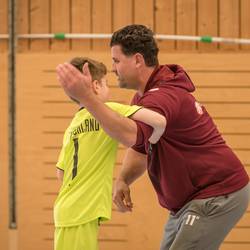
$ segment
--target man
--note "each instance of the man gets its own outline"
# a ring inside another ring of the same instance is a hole
[[[144,106],[161,114],[166,118],[167,124],[166,129],[159,142],[154,146],[147,141],[153,130],[146,125],[138,123],[136,129],[129,126],[127,120],[115,119],[113,112],[104,105],[92,98],[89,75],[86,64],[83,76],[76,75],[73,69],[67,64],[57,66],[57,71],[59,79],[65,91],[81,101],[85,106],[115,138],[132,147],[128,150],[123,163],[123,168],[117,181],[114,201],[121,211],[131,210],[132,204],[129,192],[129,185],[143,173],[147,167],[149,176],[158,196],[159,204],[171,211],[165,230],[160,250],[195,249],[217,250],[225,237],[246,211],[249,201],[249,178],[242,164],[223,139],[204,106],[200,105],[191,94],[195,89],[191,80],[183,69],[177,65],[158,65],[158,49],[151,30],[142,25],[129,25],[119,30],[113,34],[110,45],[113,62],[113,70],[117,76],[121,87],[132,88],[138,90],[131,103]],[[123,125],[123,129],[119,129],[119,125]]]
[[[75,115],[71,123],[65,132],[62,149],[57,164],[57,175],[59,179],[64,180],[58,196],[55,202],[54,210],[55,230],[55,250],[75,250],[79,249],[96,250],[98,246],[97,242],[98,222],[110,219],[111,215],[112,195],[112,177],[118,144],[115,140],[107,135],[100,126],[98,122],[84,107],[80,105],[80,109]],[[154,132],[149,139],[151,143],[156,143],[164,131],[166,123],[164,117],[157,113],[135,105],[131,106],[112,102],[107,102],[106,105],[116,112],[118,117],[121,115],[145,122],[154,128]],[[95,95],[102,103],[108,100],[108,89],[105,76],[107,72],[105,65],[89,58],[76,57],[71,60],[71,64],[81,72],[84,64],[88,63],[92,79],[92,88]]]

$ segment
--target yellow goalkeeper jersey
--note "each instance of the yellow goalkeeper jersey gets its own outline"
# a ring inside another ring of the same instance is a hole
[[[65,227],[74,226],[86,223],[97,218],[103,220],[107,220],[111,218],[112,196],[112,185],[113,169],[116,157],[118,142],[106,134],[96,119],[85,109],[81,109],[75,115],[68,128],[66,129],[63,140],[63,145],[56,166],[64,171],[64,176],[62,185],[54,205],[54,221],[56,227]],[[106,104],[113,110],[124,116],[128,117],[141,108],[137,106],[131,106],[110,102]]]

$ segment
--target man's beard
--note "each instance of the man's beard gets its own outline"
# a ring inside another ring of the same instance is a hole
[[[131,89],[136,90],[137,88],[131,84],[130,84],[127,82],[119,81],[118,79],[118,84],[120,88],[129,89]]]

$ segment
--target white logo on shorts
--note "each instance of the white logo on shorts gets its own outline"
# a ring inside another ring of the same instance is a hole
[[[185,225],[189,225],[192,226],[195,220],[200,218],[198,217],[200,216],[192,215],[189,214],[185,223]]]

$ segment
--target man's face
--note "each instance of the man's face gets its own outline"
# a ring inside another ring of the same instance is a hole
[[[120,45],[115,45],[111,47],[111,53],[113,62],[112,67],[112,71],[117,75],[118,79],[119,86],[122,88],[134,89],[138,89],[138,83],[137,79],[138,79],[136,64],[136,59],[134,55],[128,56],[123,53],[121,49]]]

